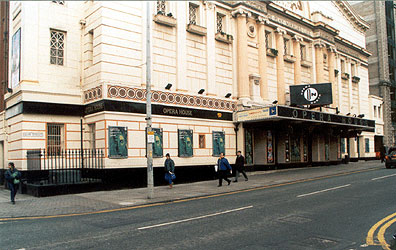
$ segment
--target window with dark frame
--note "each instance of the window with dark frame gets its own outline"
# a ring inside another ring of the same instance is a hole
[[[157,14],[160,14],[165,15],[166,13],[166,1],[164,0],[161,0],[157,1]]]
[[[365,138],[365,152],[368,153],[370,152],[370,147],[369,138]]]
[[[265,37],[266,49],[271,48],[272,48],[271,34],[273,34],[269,31],[265,31]]]
[[[89,129],[89,136],[90,148],[91,150],[95,150],[96,148],[96,124],[94,123],[88,125]]]
[[[306,46],[301,44],[300,46],[300,50],[301,60],[306,60]]]
[[[287,38],[284,38],[284,55],[290,55],[289,42],[291,41]]]
[[[222,13],[217,13],[216,21],[217,27],[217,33],[222,33],[226,32],[224,30],[224,23],[225,15],[221,14]]]
[[[64,124],[47,124],[47,154],[50,155],[60,155],[61,152],[64,147]]]
[[[197,25],[198,23],[199,7],[198,5],[191,3],[189,3],[189,24],[192,24]]]
[[[61,31],[51,30],[50,33],[51,38],[50,41],[50,63],[56,65],[64,65],[64,51],[65,47],[64,45],[66,32]]]
[[[206,148],[206,136],[204,134],[200,134],[199,137],[199,148]]]

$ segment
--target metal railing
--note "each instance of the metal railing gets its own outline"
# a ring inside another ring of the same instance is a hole
[[[61,150],[55,153],[53,152],[50,153],[44,149],[40,149],[36,150],[29,150],[27,153],[27,172],[26,179],[27,183],[34,183],[43,185],[48,184],[73,184],[82,183],[99,182],[102,180],[102,176],[104,165],[104,154],[103,149],[84,149],[82,152],[81,149],[75,149]]]

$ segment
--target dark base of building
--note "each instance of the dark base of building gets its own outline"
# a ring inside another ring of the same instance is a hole
[[[147,186],[147,168],[131,168],[127,169],[110,169],[98,170],[85,173],[98,181],[85,182],[71,184],[67,183],[61,184],[40,184],[41,175],[39,173],[43,171],[21,171],[22,177],[26,180],[31,177],[30,183],[24,180],[20,188],[21,193],[39,197],[87,192],[109,190],[114,190],[124,188],[141,188]],[[198,182],[199,181],[213,180],[217,178],[213,165],[208,166],[190,166],[176,167],[176,177],[175,184]],[[271,165],[264,165],[246,166],[246,171],[264,171],[281,169],[298,168],[344,164],[348,164],[348,159],[343,159],[338,161],[306,163],[294,163]],[[163,168],[154,168],[154,186],[163,186],[167,184],[164,178],[164,173]],[[349,161],[354,162],[361,160],[376,160],[375,156],[368,158],[350,158]],[[0,170],[0,183],[5,186],[4,177],[5,170]],[[98,171],[101,171],[100,177],[101,181],[98,177]]]

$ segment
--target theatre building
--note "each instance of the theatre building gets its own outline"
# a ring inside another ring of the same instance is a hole
[[[224,152],[233,164],[237,149],[243,152],[249,166],[270,167],[276,165],[333,163],[339,162],[347,156],[352,160],[373,158],[382,142],[382,98],[369,95],[368,70],[367,65],[370,52],[365,49],[365,33],[369,27],[345,1],[150,1],[150,20],[152,105],[154,134],[153,151],[155,172],[159,173],[168,152],[172,155],[182,180],[187,175],[211,174],[220,152]],[[146,166],[146,91],[147,1],[65,1],[19,2],[11,1],[9,11],[10,28],[9,37],[9,65],[8,92],[5,96],[5,110],[2,114],[0,125],[0,153],[3,157],[1,168],[6,168],[5,162],[13,161],[20,170],[29,171],[66,167],[87,169],[94,168],[106,169],[106,175],[130,177],[127,173],[144,173]],[[65,175],[53,175],[51,181],[69,177]]]

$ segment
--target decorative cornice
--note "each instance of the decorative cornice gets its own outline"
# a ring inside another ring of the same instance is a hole
[[[259,16],[258,16],[256,21],[261,24],[268,24],[269,23],[269,19],[267,17]]]
[[[177,93],[167,92],[153,90],[151,97],[153,103],[159,103],[193,107],[207,109],[211,109],[228,111],[232,111],[236,110],[236,102],[214,98],[203,97]],[[139,88],[131,88],[124,86],[108,85],[107,89],[108,95],[107,93],[108,98],[122,99],[138,101],[146,101],[146,90]]]
[[[275,33],[278,33],[282,35],[286,35],[287,33],[287,31],[278,27],[277,27],[275,31]]]
[[[239,15],[247,17],[251,17],[251,13],[241,8],[239,8],[231,12],[231,14],[233,17],[237,17]]]
[[[85,91],[84,92],[84,103],[96,100],[102,98],[102,93],[103,93],[102,89],[102,85],[99,85],[99,86],[89,89]]]

